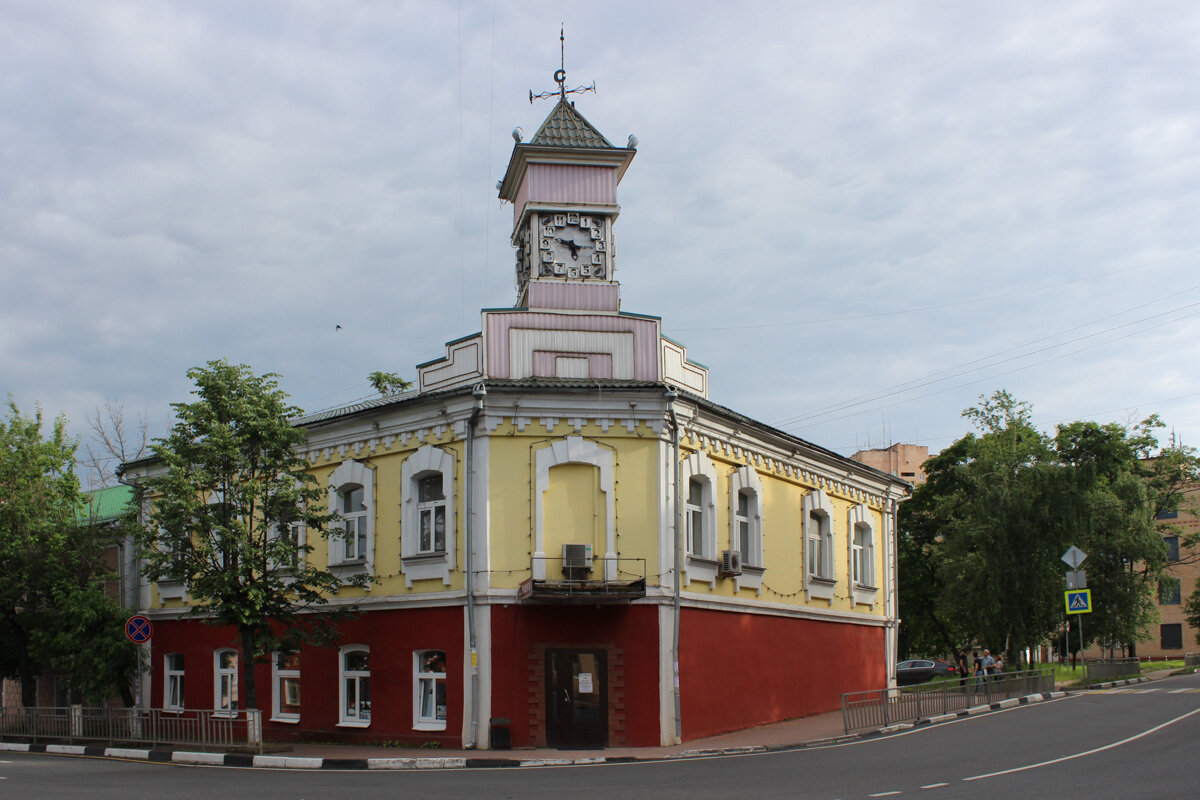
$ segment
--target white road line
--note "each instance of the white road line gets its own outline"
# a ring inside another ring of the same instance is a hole
[[[1159,688],[1143,689],[1137,690],[1131,693],[1136,693],[1140,694],[1147,693],[1152,693],[1162,691],[1161,687],[1157,687]]]
[[[942,783],[937,783],[926,785],[919,787],[922,789],[927,789],[940,788],[949,786],[949,784],[945,782],[940,782]]]
[[[1189,712],[1128,738],[1086,751],[1046,761],[1000,771],[964,778],[963,781],[973,781],[1037,768],[1067,761],[1112,749],[1134,741],[1149,735],[1200,712],[1200,707]]]
[[[888,791],[886,792],[871,794],[870,793],[869,797],[884,797],[889,796],[898,795],[902,793],[901,791]]]
[[[1196,690],[1189,688],[1178,689],[1170,690],[1166,693],[1174,694],[1183,693],[1190,693]]]

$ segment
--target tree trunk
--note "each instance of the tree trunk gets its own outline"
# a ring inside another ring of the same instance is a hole
[[[243,707],[249,709],[258,709],[255,673],[254,643],[256,639],[254,628],[243,628],[241,632],[242,646],[242,656],[239,663],[240,671],[243,675],[244,698]]]

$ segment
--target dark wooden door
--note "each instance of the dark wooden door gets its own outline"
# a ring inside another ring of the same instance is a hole
[[[571,748],[585,748],[604,747],[608,745],[608,711],[606,654],[604,650],[548,649],[546,653],[546,718],[547,744],[552,747]]]

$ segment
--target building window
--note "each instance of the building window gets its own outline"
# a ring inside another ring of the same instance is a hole
[[[853,533],[851,567],[853,584],[867,586],[874,586],[873,565],[873,536],[871,528],[865,524],[859,523],[854,526]]]
[[[1178,623],[1160,625],[1160,631],[1161,649],[1165,650],[1172,649],[1177,650],[1183,648],[1182,631],[1182,625]]]
[[[237,711],[239,707],[238,682],[238,654],[236,650],[230,649],[222,649],[216,651],[214,655],[214,709],[219,712],[226,712],[231,714]]]
[[[341,521],[330,527],[340,527],[344,533],[329,538],[329,559],[331,566],[348,565],[371,572],[373,559],[375,505],[374,501],[374,472],[363,463],[353,460],[342,462],[330,478],[330,508],[341,517]]]
[[[182,710],[184,706],[184,656],[180,653],[167,653],[164,659],[164,685],[163,708],[170,710]]]
[[[455,481],[456,459],[454,453],[431,445],[423,445],[410,455],[401,466],[401,560],[407,585],[411,587],[414,580],[441,579],[446,586],[451,583],[451,573],[455,566]]]
[[[762,485],[757,473],[750,465],[744,465],[735,470],[730,477],[730,546],[741,554],[743,567],[759,567],[763,564],[762,551],[762,511],[761,507]],[[743,584],[748,576],[742,579]]]
[[[808,550],[808,572],[810,576],[822,578],[829,580],[833,579],[832,560],[832,528],[830,516],[825,510],[815,509],[809,512],[807,540]]]
[[[366,556],[367,530],[367,511],[364,499],[364,486],[348,485],[339,488],[338,494],[339,500],[337,512],[342,518],[342,526],[344,530],[344,561],[364,560]]]
[[[1160,605],[1181,605],[1181,586],[1180,579],[1171,577],[1164,577],[1159,584],[1159,601]]]
[[[1156,519],[1160,520],[1177,519],[1179,515],[1178,509],[1173,509],[1171,510],[1164,510],[1156,514]]]
[[[1168,561],[1172,562],[1176,562],[1180,560],[1180,548],[1178,536],[1164,536],[1163,540],[1167,550]]]
[[[351,645],[342,648],[339,654],[339,664],[341,725],[350,726],[366,726],[370,724],[371,710],[369,647],[361,645]]]
[[[691,478],[688,483],[688,493],[685,505],[686,543],[686,550],[689,554],[705,558],[704,541],[704,509],[706,505],[705,498],[708,482],[699,478]]]
[[[445,551],[446,500],[443,488],[443,477],[441,473],[435,473],[422,476],[418,481],[419,553],[439,553]]]
[[[425,650],[415,652],[415,669],[414,730],[445,730],[447,722],[446,681],[446,656],[444,651]]]
[[[300,664],[299,653],[294,651],[274,652],[272,661],[273,709],[272,719],[277,721],[294,722],[300,719]]]
[[[804,496],[801,506],[803,525],[804,555],[806,592],[809,598],[832,600],[836,582],[834,569],[833,504],[823,489],[814,489]]]

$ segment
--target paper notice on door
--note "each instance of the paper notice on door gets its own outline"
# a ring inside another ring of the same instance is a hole
[[[578,673],[578,693],[583,694],[590,694],[594,693],[592,673]]]

